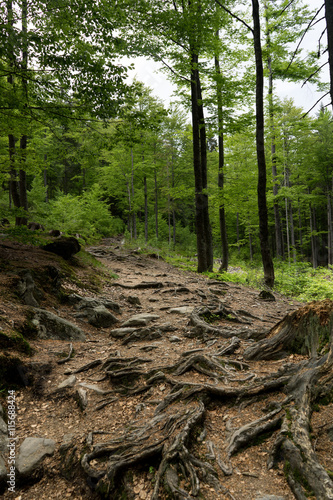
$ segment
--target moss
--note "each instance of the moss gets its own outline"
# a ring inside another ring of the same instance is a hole
[[[0,349],[7,349],[11,350],[12,349],[21,352],[30,356],[32,355],[33,351],[30,345],[20,332],[14,331],[9,334],[5,334],[4,332],[0,332]]]

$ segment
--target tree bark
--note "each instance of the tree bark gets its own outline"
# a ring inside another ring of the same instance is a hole
[[[219,58],[215,55],[215,68],[217,76],[217,100],[218,122],[218,146],[219,158],[218,177],[219,199],[219,217],[220,233],[222,249],[222,260],[219,271],[227,271],[228,267],[228,246],[225,211],[224,196],[224,146],[223,123],[223,114],[222,91],[221,84],[219,79],[221,76],[221,72]],[[217,38],[219,38],[219,32],[217,32]]]
[[[325,12],[327,32],[328,44],[329,65],[330,71],[330,87],[331,103],[333,108],[333,0],[325,0]]]
[[[200,80],[198,65],[198,56],[193,45],[190,50],[191,54],[191,105],[192,119],[193,141],[193,161],[195,181],[195,198],[196,220],[196,233],[197,243],[198,265],[197,269],[199,273],[212,270],[213,263],[212,237],[208,207],[207,180],[207,163],[206,140],[206,134],[202,100]]]
[[[270,36],[268,19],[267,14],[267,4],[265,4],[265,8],[266,12],[265,16],[266,20],[266,30],[267,28],[266,39],[268,52],[267,65],[269,74],[268,81],[268,90],[269,112],[271,135],[271,154],[272,168],[273,184],[274,206],[275,235],[276,255],[279,258],[283,258],[283,241],[279,206],[277,198],[279,187],[277,180],[276,144],[275,128],[274,121],[273,87],[273,75],[271,59],[269,52],[271,44],[270,41]]]
[[[260,35],[260,28],[259,5],[258,0],[252,0],[253,30],[254,45],[256,65],[256,141],[257,151],[258,173],[258,185],[257,189],[258,195],[259,225],[259,232],[265,284],[270,287],[274,287],[274,268],[269,246],[268,218],[266,192],[266,166],[264,140],[264,108],[263,91],[264,85],[262,55]]]

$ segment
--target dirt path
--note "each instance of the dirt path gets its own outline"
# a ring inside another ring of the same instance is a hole
[[[84,267],[76,267],[75,271],[80,280],[80,287],[69,277],[62,282],[62,289],[68,294],[112,300],[120,306],[120,313],[114,313],[118,322],[107,328],[97,328],[76,317],[76,308],[67,303],[61,304],[46,293],[43,306],[79,326],[86,334],[86,342],[73,342],[75,356],[65,363],[58,364],[59,354],[68,352],[70,342],[34,339],[30,342],[36,353],[28,362],[43,364],[39,383],[16,392],[17,414],[16,429],[20,444],[27,437],[45,437],[56,441],[56,452],[43,460],[41,478],[38,482],[23,485],[14,495],[5,490],[3,498],[18,498],[24,500],[63,498],[87,499],[99,498],[92,488],[104,481],[108,456],[113,456],[109,463],[110,476],[103,487],[115,487],[109,498],[164,499],[163,486],[165,480],[175,497],[186,498],[254,500],[273,498],[294,499],[287,482],[283,462],[276,461],[274,468],[268,469],[267,464],[281,425],[281,409],[274,414],[274,409],[285,403],[285,395],[281,389],[257,390],[261,380],[267,380],[286,366],[302,361],[305,357],[293,353],[286,359],[267,361],[245,361],[243,352],[288,313],[301,305],[277,295],[274,303],[259,299],[259,291],[232,284],[226,284],[174,268],[156,256],[146,257],[109,241],[88,250],[118,277],[114,279],[98,276],[99,293],[91,291],[91,276]],[[326,469],[333,470],[333,446],[327,435],[320,431],[333,417],[333,404],[324,406],[312,419],[317,451]],[[230,452],[238,428],[261,419],[270,425],[252,440],[252,444]],[[25,309],[8,298],[2,304],[3,314],[9,314],[16,307],[16,318],[24,315]],[[76,377],[74,385],[63,389],[57,387],[72,375]],[[170,458],[171,448],[176,445],[184,451],[176,458]],[[206,397],[199,399],[204,387]],[[82,458],[86,466],[83,471],[80,462]],[[193,391],[191,399],[185,391]],[[207,330],[202,327],[201,320],[207,325]],[[175,470],[181,479],[176,481]]]

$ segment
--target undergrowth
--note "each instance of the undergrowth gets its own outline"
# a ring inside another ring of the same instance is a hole
[[[302,262],[287,264],[289,263],[278,261],[274,261],[275,279],[274,291],[292,299],[296,299],[302,302],[307,302],[315,300],[322,300],[328,298],[333,300],[333,267],[313,269],[310,263]],[[231,282],[240,284],[261,290],[265,288],[263,270],[259,263],[250,263],[243,261],[239,261],[234,258],[229,265],[228,271],[219,272],[219,262],[214,263],[214,267],[213,272],[208,272],[204,273],[208,278],[226,282]],[[139,250],[143,253],[156,252],[168,262],[177,267],[187,271],[197,272],[197,260],[194,256],[185,255],[170,248],[157,249],[145,244],[141,241]],[[133,243],[127,241],[125,246],[133,247]],[[136,241],[134,246],[138,247],[138,241]]]

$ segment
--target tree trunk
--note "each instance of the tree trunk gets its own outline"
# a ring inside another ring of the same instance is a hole
[[[225,211],[224,196],[224,147],[223,124],[223,114],[222,91],[220,80],[221,72],[219,58],[215,55],[215,68],[217,76],[217,100],[218,122],[218,142],[219,158],[218,177],[219,199],[219,221],[222,250],[222,260],[219,271],[227,271],[228,267],[228,246]],[[217,38],[219,38],[219,32],[217,32]]]
[[[318,259],[317,242],[316,233],[315,235],[316,230],[315,209],[314,207],[312,210],[311,203],[309,207],[310,209],[310,218],[311,248],[311,254],[312,252],[311,259],[313,267],[313,268],[317,268],[318,266]]]
[[[236,218],[236,232],[237,242],[237,246],[238,254],[240,253],[240,249],[239,236],[239,214],[237,211]]]
[[[213,260],[212,237],[208,208],[207,179],[207,163],[206,140],[206,133],[202,101],[201,89],[198,65],[198,56],[193,46],[190,50],[191,56],[191,105],[192,119],[193,141],[193,159],[195,182],[196,236],[197,240],[198,270],[199,273],[212,270],[213,266]]]
[[[333,265],[333,233],[332,212],[332,199],[331,194],[329,191],[327,194],[327,212],[328,234],[328,265]]]
[[[325,11],[328,45],[329,65],[330,71],[330,87],[331,103],[333,108],[333,0],[325,0]]]
[[[147,244],[148,240],[148,202],[147,183],[147,178],[148,177],[144,176],[144,201],[145,219],[145,241]]]
[[[134,197],[135,193],[134,186],[134,159],[133,150],[131,147],[131,187],[132,207],[132,227],[133,235],[134,239],[137,239],[137,235],[136,216],[134,202]]]
[[[292,204],[293,203],[289,202],[289,209],[290,223],[290,227],[291,243],[293,255],[293,262],[296,263],[296,250],[295,233],[294,228],[293,213]]]
[[[264,85],[263,78],[263,72],[262,55],[260,35],[260,28],[259,5],[258,0],[252,0],[253,30],[254,45],[256,65],[256,141],[257,151],[258,173],[258,186],[257,190],[258,194],[259,226],[259,232],[265,284],[270,287],[274,287],[274,269],[269,246],[268,218],[266,194],[266,166],[264,140],[264,110],[263,89]]]
[[[277,258],[283,258],[283,243],[281,223],[279,206],[277,198],[279,187],[277,180],[276,144],[275,128],[274,121],[273,85],[273,74],[271,62],[271,58],[269,52],[271,44],[270,39],[269,24],[267,14],[267,6],[265,3],[265,7],[266,15],[265,13],[266,23],[266,41],[268,52],[267,65],[269,74],[268,81],[268,90],[269,112],[271,135],[271,154],[272,168],[273,184],[274,206],[275,235],[276,251]]]
[[[159,236],[158,229],[158,192],[157,177],[156,168],[154,171],[154,183],[155,201],[155,232],[156,238],[158,241],[158,234]]]

